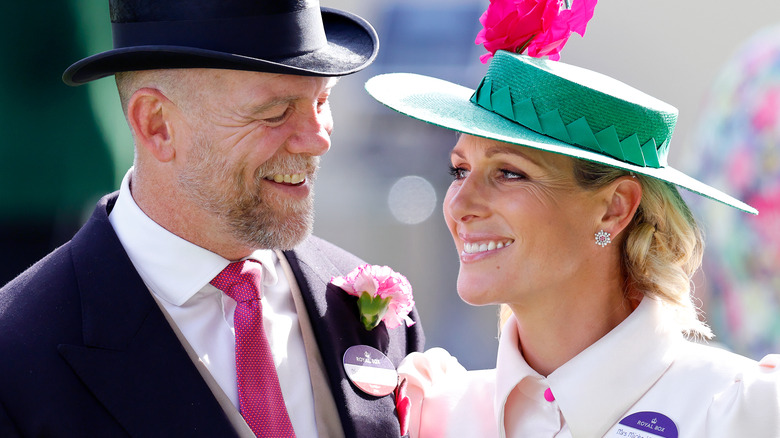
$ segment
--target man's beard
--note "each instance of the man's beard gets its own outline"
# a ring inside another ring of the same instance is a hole
[[[218,217],[220,224],[240,242],[254,249],[291,249],[301,242],[312,232],[314,215],[313,210],[313,192],[304,200],[286,199],[275,191],[263,193],[261,187],[265,177],[271,177],[275,174],[306,173],[309,184],[313,184],[320,157],[307,155],[289,155],[275,156],[261,165],[255,173],[252,181],[248,182],[244,176],[246,163],[231,164],[215,150],[211,143],[201,137],[194,146],[186,167],[178,178],[179,185],[190,199],[209,213]]]

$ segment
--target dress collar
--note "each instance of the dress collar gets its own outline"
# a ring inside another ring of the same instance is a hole
[[[666,319],[667,312],[658,300],[645,297],[634,311],[619,325],[603,337],[549,375],[546,380],[573,436],[603,436],[642,396],[662,375],[672,363],[683,338],[677,325]],[[497,366],[496,412],[499,430],[503,430],[504,405],[512,389],[524,378],[545,379],[527,364],[519,350],[518,328],[516,319],[512,316],[503,328],[499,348]]]
[[[205,286],[231,262],[217,254],[196,245],[170,232],[149,218],[136,204],[130,192],[131,168],[124,177],[116,204],[108,217],[118,237],[134,266],[145,283],[154,293],[164,300],[176,306],[182,305]],[[258,250],[248,257],[263,263],[263,285],[275,285],[278,279],[275,267],[275,256],[272,250]]]

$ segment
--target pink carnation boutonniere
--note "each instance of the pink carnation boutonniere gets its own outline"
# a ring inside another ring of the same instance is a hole
[[[357,302],[362,322],[367,330],[371,330],[384,321],[387,328],[391,329],[404,324],[408,327],[415,323],[408,315],[414,307],[411,285],[405,277],[386,266],[379,266],[366,264],[358,267],[345,276],[331,278],[331,283],[342,289],[349,294],[358,297]]]
[[[536,57],[546,56],[555,61],[560,59],[559,52],[567,42],[573,31],[584,37],[588,21],[593,17],[597,0],[490,0],[490,4],[480,20],[484,28],[477,34],[475,44],[483,44],[488,53],[479,58],[485,64],[497,50],[504,50],[516,53],[522,53],[526,51],[529,56]]]

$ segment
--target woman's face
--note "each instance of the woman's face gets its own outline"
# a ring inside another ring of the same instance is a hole
[[[576,289],[577,283],[585,278],[595,252],[594,233],[605,206],[593,192],[582,190],[573,178],[573,159],[565,156],[462,134],[451,154],[453,181],[445,197],[444,216],[460,256],[458,291],[464,301],[476,305],[504,303],[529,306],[536,299],[562,297]]]

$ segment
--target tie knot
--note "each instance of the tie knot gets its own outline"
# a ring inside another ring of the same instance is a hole
[[[259,294],[261,282],[262,266],[260,263],[254,260],[243,260],[245,261],[235,262],[230,264],[213,279],[210,283],[238,302],[244,302],[259,298]]]

